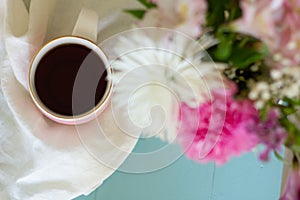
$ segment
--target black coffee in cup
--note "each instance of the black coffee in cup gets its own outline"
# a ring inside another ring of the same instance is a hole
[[[106,67],[101,57],[91,49],[81,44],[64,44],[57,46],[50,50],[42,57],[37,66],[34,78],[34,81],[36,92],[41,102],[50,110],[60,115],[69,116],[75,116],[84,114],[92,110],[100,104],[106,93],[108,85]]]

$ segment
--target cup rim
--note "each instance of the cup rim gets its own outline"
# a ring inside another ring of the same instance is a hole
[[[57,113],[53,111],[44,104],[39,97],[35,88],[34,78],[35,72],[40,61],[43,56],[52,49],[56,48],[58,46],[66,44],[77,44],[85,46],[89,48],[97,54],[102,60],[105,66],[107,73],[107,77],[111,76],[112,70],[109,63],[108,57],[104,51],[94,42],[88,39],[79,36],[68,35],[59,37],[53,39],[44,44],[34,56],[31,61],[30,66],[28,73],[28,80],[29,92],[33,100],[36,105],[40,110],[44,114],[49,118],[55,121],[60,123],[69,125],[80,124],[87,122],[97,117],[100,113],[107,105],[111,95],[113,86],[112,81],[108,79],[107,84],[108,82],[104,96],[101,99],[96,105],[96,106],[84,113],[77,115],[68,116]],[[65,42],[57,43],[59,40],[70,39],[74,42]],[[47,49],[45,48],[51,45],[52,43],[54,46]],[[37,60],[36,60],[40,54],[42,56]],[[79,41],[85,41],[85,44],[84,44]]]

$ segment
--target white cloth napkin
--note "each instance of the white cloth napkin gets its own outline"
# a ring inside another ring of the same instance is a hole
[[[112,35],[130,27],[132,18],[122,13],[122,9],[129,6],[136,7],[131,0],[65,0],[61,1],[53,0],[36,0],[26,1],[27,9],[22,0],[0,0],[0,88],[0,200],[10,199],[23,200],[55,199],[60,200],[71,199],[83,194],[88,194],[97,187],[121,165],[136,144],[137,139],[124,134],[114,122],[112,111],[110,106],[95,120],[77,127],[58,124],[44,117],[33,104],[27,89],[27,74],[31,59],[41,45],[55,37],[71,34],[79,13],[83,7],[95,10],[100,16],[98,42]],[[102,160],[97,160],[87,150],[86,145],[89,145],[89,141],[101,156]],[[80,140],[79,135],[84,135],[84,141]]]

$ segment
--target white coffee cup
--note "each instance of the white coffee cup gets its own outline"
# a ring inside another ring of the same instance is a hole
[[[51,108],[47,107],[38,94],[36,85],[35,81],[35,77],[39,64],[44,57],[52,50],[63,45],[80,45],[89,49],[98,56],[105,66],[106,70],[107,77],[109,77],[111,73],[111,69],[109,65],[108,59],[102,49],[96,45],[97,31],[98,16],[94,11],[83,9],[80,14],[71,36],[64,36],[55,39],[49,42],[42,47],[36,55],[33,60],[31,64],[28,77],[28,81],[30,94],[33,100],[36,105],[44,115],[53,120],[60,123],[71,125],[77,124],[81,124],[89,121],[95,118],[102,112],[109,102],[112,91],[112,84],[110,80],[105,80],[107,81],[106,88],[105,92],[101,99],[94,107],[87,111],[83,113],[76,115],[66,115],[55,112]]]

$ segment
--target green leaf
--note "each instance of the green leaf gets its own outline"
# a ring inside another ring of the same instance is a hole
[[[124,12],[128,13],[135,17],[139,19],[142,19],[144,16],[146,12],[146,10],[140,9],[130,9],[128,10],[124,10]]]
[[[264,121],[267,119],[268,109],[266,105],[265,107],[263,107],[260,111],[260,118]]]
[[[274,154],[277,159],[282,162],[283,162],[283,164],[288,166],[292,166],[292,163],[284,159],[284,158],[280,153],[275,150],[274,149]]]
[[[284,108],[282,109],[285,116],[286,115],[287,116],[296,112],[297,110],[297,109],[290,107],[286,107],[288,108]]]
[[[285,128],[288,134],[288,138],[286,140],[286,146],[293,146],[294,149],[296,146],[300,146],[300,131],[295,124],[290,121],[287,117],[281,117],[279,120],[281,125]]]
[[[241,47],[240,45],[234,45],[233,50],[233,52],[229,60],[235,67],[241,68],[245,68],[256,62],[263,60],[264,58],[268,53],[268,52],[263,44],[259,43],[255,44],[251,44],[252,42],[251,43],[246,45],[246,44]]]
[[[215,61],[220,61],[228,63],[232,66],[236,68],[245,69],[259,62],[263,62],[264,58],[268,55],[268,48],[261,42],[257,39],[250,36],[234,32],[227,26],[221,26],[215,33],[215,37],[220,41],[216,46],[209,50],[210,54]]]
[[[225,0],[219,1],[221,0],[207,0],[208,8],[206,19],[206,24],[208,27],[212,27],[216,29],[222,25],[223,25],[232,21],[238,18],[242,15],[242,11],[240,7],[240,0]]]
[[[300,99],[293,99],[285,97],[286,98],[281,99],[286,102],[290,105],[295,105],[300,106]]]
[[[231,56],[232,50],[232,46],[231,41],[227,41],[225,40],[221,42],[217,47],[216,52],[215,50],[215,55],[216,59],[218,59],[220,61],[225,61]]]
[[[284,161],[284,159],[282,155],[275,150],[274,149],[274,154],[277,159],[281,161]]]
[[[300,146],[294,145],[293,144],[290,148],[294,153],[299,154],[300,152]]]
[[[233,65],[239,68],[245,68],[249,66],[251,64],[262,59],[262,56],[260,54],[253,52],[249,50],[245,50],[241,49],[238,51],[240,52],[239,54],[235,54],[231,56],[230,60]]]
[[[219,27],[220,25],[224,23],[225,19],[224,12],[224,8],[223,1],[215,0],[209,0],[207,1],[208,5],[207,15],[206,18],[207,26],[211,26],[215,28]]]
[[[158,6],[154,3],[150,2],[147,0],[138,0],[139,2],[147,8],[149,9],[154,8],[156,8]]]

